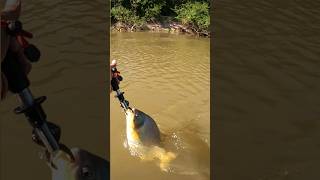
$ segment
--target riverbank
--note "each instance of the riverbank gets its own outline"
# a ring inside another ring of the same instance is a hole
[[[141,0],[126,1],[114,0],[111,9],[111,18],[112,30],[121,32],[148,31],[162,32],[179,33],[187,34],[195,36],[210,37],[210,16],[209,12],[210,4],[208,0],[190,0],[182,1],[160,0],[141,1]]]
[[[212,33],[205,31],[200,31],[195,27],[191,25],[184,25],[176,21],[168,20],[164,21],[159,21],[149,22],[141,25],[125,23],[123,22],[118,22],[112,23],[111,27],[112,31],[121,32],[139,32],[143,31],[158,32],[164,32],[173,33],[184,34],[203,37],[210,37]]]

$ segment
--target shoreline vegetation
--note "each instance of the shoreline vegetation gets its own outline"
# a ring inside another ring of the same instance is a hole
[[[159,32],[178,33],[188,34],[197,36],[210,37],[210,18],[209,14],[210,0],[111,0],[111,27],[113,31],[124,32],[147,31]]]

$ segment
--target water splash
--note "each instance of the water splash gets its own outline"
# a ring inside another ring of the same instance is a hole
[[[165,148],[157,146],[145,146],[139,143],[128,145],[127,141],[125,141],[124,146],[124,147],[129,149],[130,154],[133,156],[139,157],[142,161],[155,161],[162,171],[167,172],[172,172],[172,168],[170,166],[173,160],[176,159],[177,155],[176,153],[168,151]]]

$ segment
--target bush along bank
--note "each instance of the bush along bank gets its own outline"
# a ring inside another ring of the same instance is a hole
[[[174,0],[112,0],[111,18],[112,22],[112,29],[116,31],[155,31],[160,32],[183,33],[201,36],[210,36],[210,32],[209,30],[210,24],[209,7],[210,5],[208,0],[200,0],[196,1],[192,0],[182,0],[178,1]]]

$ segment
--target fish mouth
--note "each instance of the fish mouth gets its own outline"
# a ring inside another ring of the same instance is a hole
[[[143,115],[144,114],[140,113],[140,111],[134,108],[133,107],[132,112],[134,115],[133,121],[134,125],[134,128],[137,129],[138,129],[143,126],[144,122]]]

